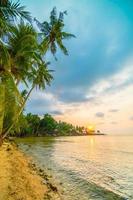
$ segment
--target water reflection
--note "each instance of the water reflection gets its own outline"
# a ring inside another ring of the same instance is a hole
[[[92,135],[90,138],[90,146],[93,148],[95,141],[95,139]]]
[[[21,145],[21,144],[34,145],[35,145],[35,144],[40,146],[44,145],[45,146],[49,146],[54,145],[52,144],[56,142],[56,141],[54,137],[29,137],[25,138],[17,138],[16,141],[17,143]]]
[[[18,140],[20,147],[25,150],[26,148],[26,152],[34,157],[37,162],[44,168],[50,170],[55,179],[60,181],[64,190],[65,195],[63,199],[70,200],[68,199],[74,200],[79,199],[86,200],[90,199],[95,200],[111,200],[115,200],[122,199],[114,193],[116,193],[127,197],[132,200],[133,198],[133,175],[132,171],[133,167],[133,138],[122,137],[100,136],[88,136],[84,137],[71,137],[49,138],[30,138],[26,139]],[[110,193],[108,190],[112,191],[113,193]]]

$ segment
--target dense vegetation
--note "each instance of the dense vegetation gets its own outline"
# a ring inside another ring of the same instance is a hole
[[[50,85],[53,78],[52,72],[49,68],[50,63],[46,59],[46,54],[49,50],[53,55],[56,59],[55,55],[59,47],[66,56],[69,53],[63,43],[64,39],[69,39],[75,36],[69,33],[64,32],[64,15],[68,14],[66,12],[60,12],[58,16],[57,13],[56,8],[53,9],[50,14],[50,21],[48,22],[45,21],[41,23],[37,19],[32,17],[29,12],[25,10],[25,7],[20,5],[19,1],[15,3],[10,0],[1,0],[0,3],[0,144],[2,143],[3,139],[9,135],[14,129],[17,124],[22,125],[18,121],[23,112],[25,105],[33,89],[45,89],[46,85]],[[21,93],[19,85],[23,85],[24,90],[25,91]]]
[[[84,127],[74,126],[71,124],[64,122],[61,121],[57,122],[51,115],[47,114],[40,118],[38,115],[34,115],[30,113],[26,115],[21,114],[21,115],[18,122],[19,123],[18,127],[18,129],[16,125],[15,127],[10,134],[10,135],[19,137],[36,136],[62,136],[79,135],[84,135],[85,133],[85,129]]]

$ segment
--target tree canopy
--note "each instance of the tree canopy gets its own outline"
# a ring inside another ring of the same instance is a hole
[[[79,135],[83,135],[87,134],[84,127],[77,126],[73,126],[72,124],[60,121],[56,121],[50,114],[45,114],[41,117],[38,117],[40,116],[33,114],[29,113],[26,115],[21,114],[20,118],[19,119],[18,124],[20,124],[19,127],[18,125],[19,129],[16,127],[17,128],[12,129],[12,131],[11,135],[15,135],[18,137],[38,136],[66,136]]]
[[[52,70],[49,69],[50,62],[47,61],[45,55],[49,50],[54,56],[59,47],[66,56],[69,53],[63,43],[64,40],[69,38],[76,37],[74,35],[66,32],[64,32],[64,15],[66,15],[66,11],[64,12],[60,12],[58,17],[56,8],[53,8],[50,14],[50,22],[45,21],[41,23],[37,19],[32,17],[28,11],[26,10],[25,6],[21,6],[19,1],[15,3],[10,0],[2,0],[0,3],[0,64],[0,136],[1,140],[7,136],[12,130],[19,119],[24,109],[26,103],[30,95],[34,88],[39,89],[45,89],[46,85],[50,85],[53,78],[52,74]],[[26,93],[21,93],[19,86],[20,82],[25,89]],[[33,20],[35,21],[38,27],[38,31],[34,26]]]

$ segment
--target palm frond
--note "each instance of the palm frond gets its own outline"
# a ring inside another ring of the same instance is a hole
[[[3,127],[3,131],[4,133],[13,122],[16,117],[19,110],[24,100],[21,95],[21,94],[18,90],[18,88],[17,88],[14,80],[11,74],[12,73],[5,73],[3,77],[3,83],[5,87],[5,99],[4,104],[5,102],[5,107]]]
[[[62,35],[62,39],[68,39],[75,38],[77,37],[73,34],[68,33],[66,32],[62,32],[61,35]]]
[[[0,37],[1,37],[9,31],[9,25],[8,21],[7,21],[4,19],[2,18],[4,17],[0,17]]]
[[[57,40],[57,43],[61,51],[66,55],[68,55],[68,52],[66,48],[63,44],[61,39],[59,37]]]
[[[42,35],[42,32],[44,36],[48,36],[51,29],[48,22],[44,21],[43,23],[39,22],[35,17],[34,20],[36,23],[41,32]]]
[[[40,49],[43,53],[44,55],[46,53],[49,47],[50,42],[49,37],[45,37],[41,43],[40,45]]]
[[[50,24],[53,25],[57,22],[57,12],[56,7],[54,7],[50,14]]]
[[[38,27],[41,31],[41,32],[45,31],[43,26],[41,22],[39,22],[35,17],[34,20],[36,23]]]
[[[33,69],[34,79],[33,84],[34,84],[36,88],[43,89],[45,89],[46,85],[50,85],[50,84],[53,79],[53,77],[51,73],[53,72],[53,70],[49,70],[47,66],[50,64],[48,63],[43,62],[42,64],[41,62],[39,66],[38,64],[38,69]]]
[[[53,42],[52,44],[51,42],[50,50],[51,48],[51,52],[54,56],[57,50],[57,48],[55,42]]]
[[[29,21],[31,21],[31,17],[29,12],[25,10],[25,6],[21,6],[20,3],[20,1],[18,1],[15,3],[11,1],[7,0],[8,1],[1,1],[0,6],[0,12],[5,19],[9,19],[13,18],[11,19],[18,17],[23,18]]]
[[[27,72],[31,66],[34,59],[35,61],[36,57],[36,52],[39,51],[39,50],[36,31],[34,29],[31,25],[21,22],[19,25],[13,28],[12,33],[9,38],[9,50],[11,58],[12,63],[11,64],[11,70],[16,79],[20,79],[24,80],[24,76],[25,77]]]
[[[5,66],[6,68],[10,66],[10,55],[9,54],[6,46],[0,38],[0,72],[1,72],[5,70]]]

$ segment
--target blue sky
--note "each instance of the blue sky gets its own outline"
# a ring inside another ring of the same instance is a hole
[[[36,1],[32,0],[21,0],[20,2],[27,7],[31,14],[41,21],[49,20],[49,14],[53,7],[56,6],[58,11],[67,10],[68,14],[65,18],[66,30],[76,35],[76,38],[66,42],[65,43],[69,51],[69,56],[65,56],[59,51],[57,55],[58,61],[55,61],[49,53],[46,59],[51,61],[51,68],[55,69],[54,76],[54,80],[50,88],[47,88],[46,91],[34,91],[27,105],[27,111],[41,115],[47,112],[54,114],[55,118],[73,123],[87,126],[89,124],[93,124],[99,129],[113,133],[133,133],[133,127],[133,105],[133,25],[133,0],[81,0],[40,0]]]

